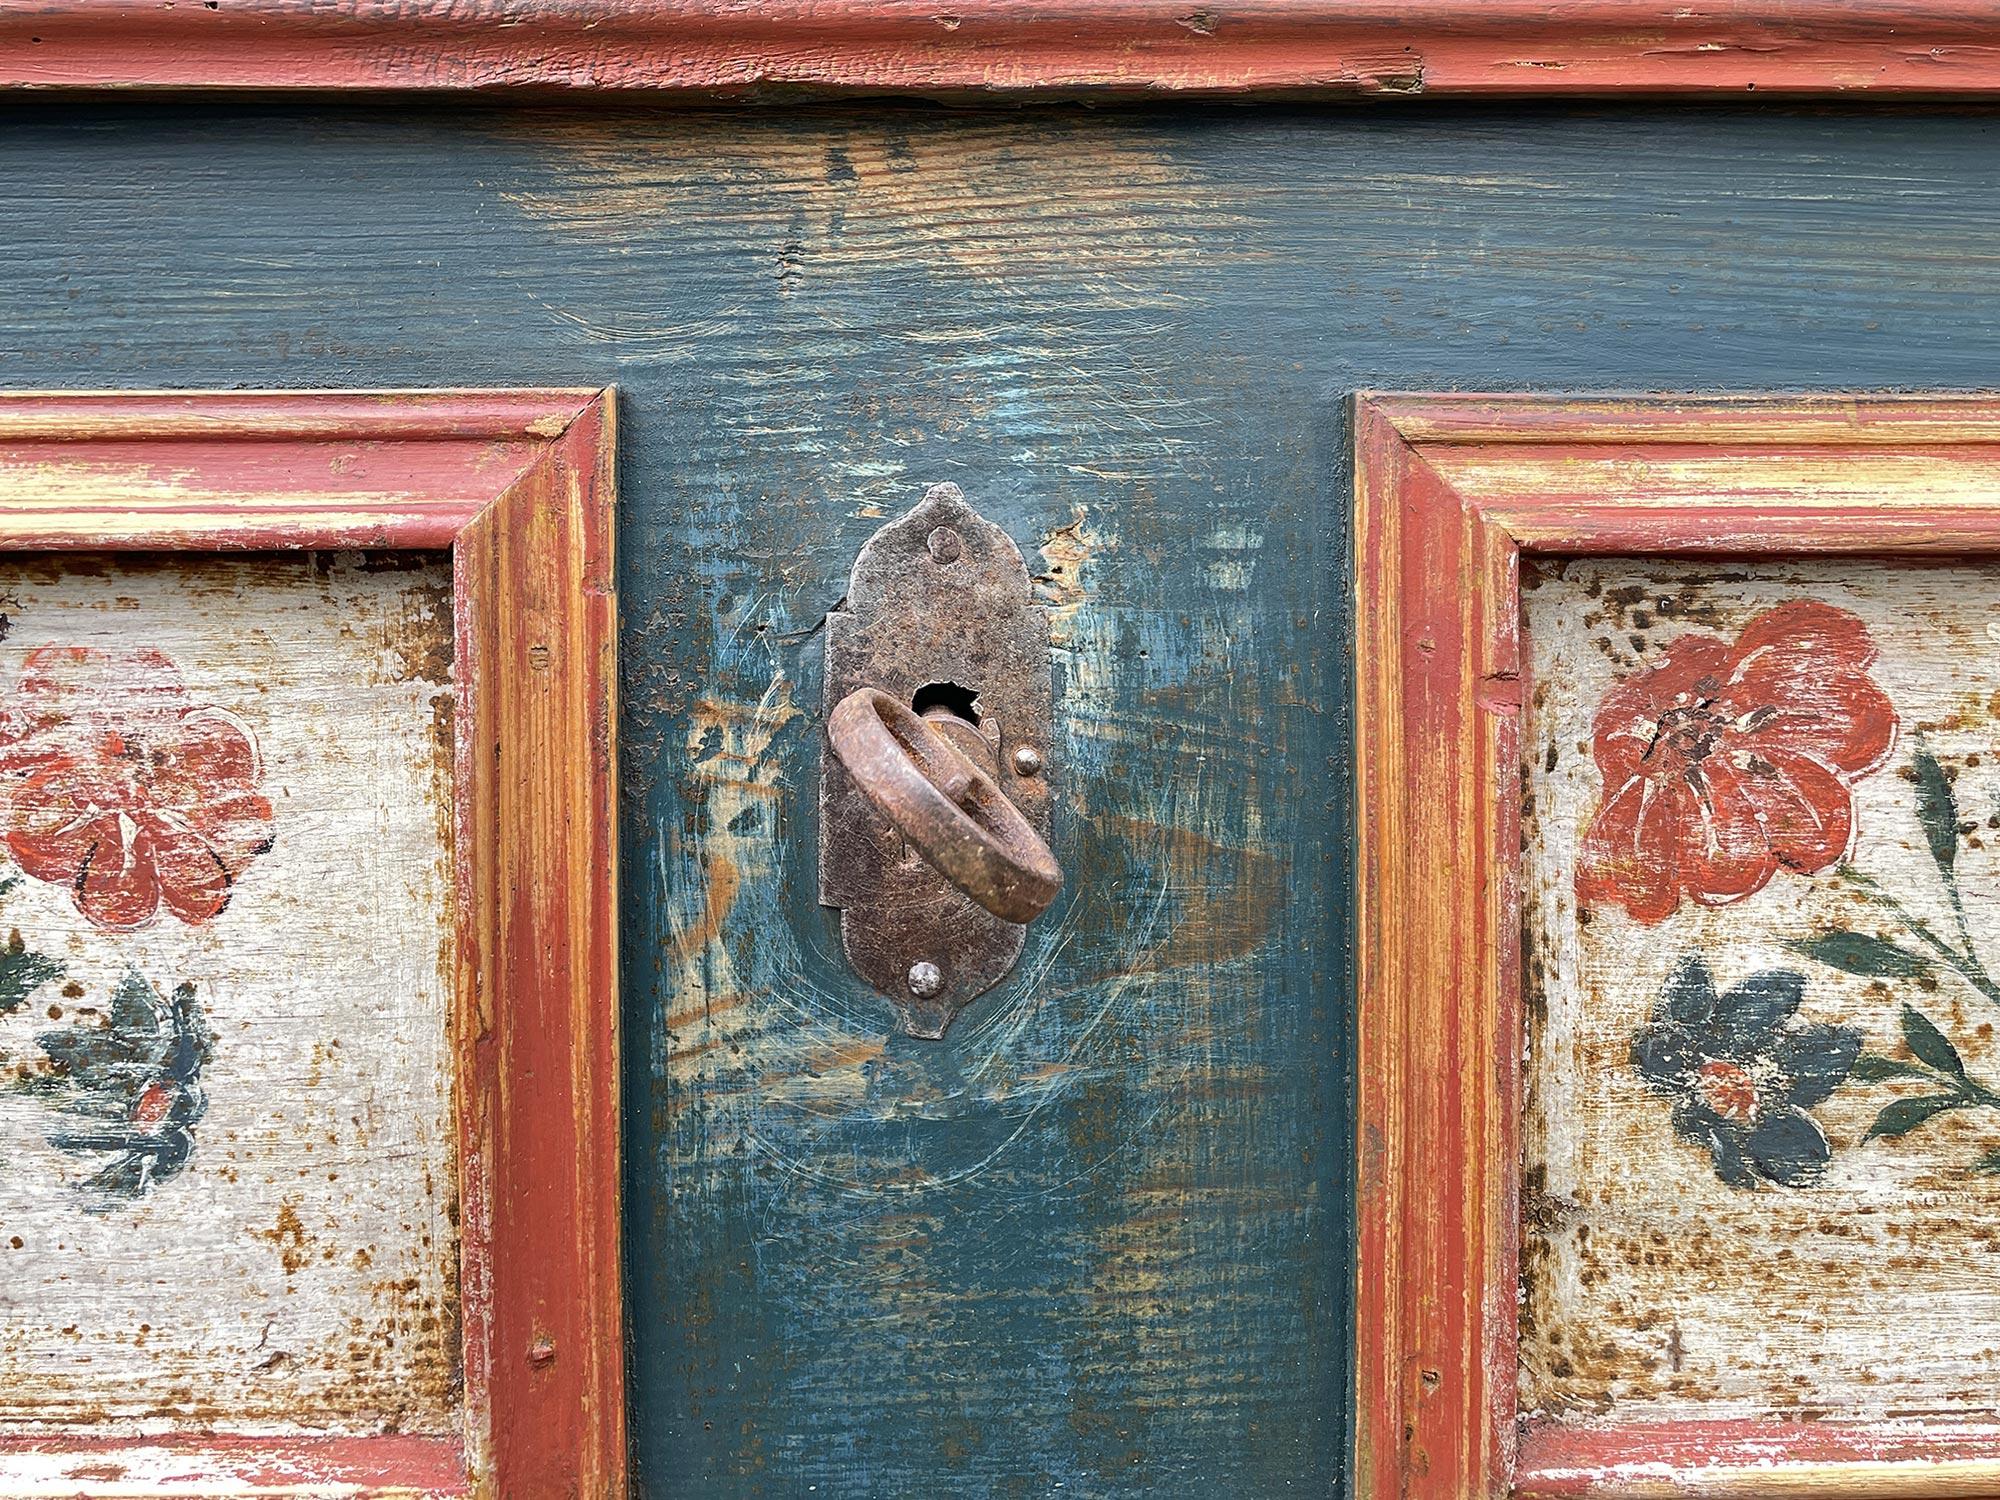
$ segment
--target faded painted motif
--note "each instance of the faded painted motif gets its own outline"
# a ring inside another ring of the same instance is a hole
[[[1528,1029],[1520,1404],[1529,1415],[1635,1421],[1704,1417],[1978,1415],[2000,1410],[2000,1281],[1990,1269],[2000,1226],[2000,944],[2000,569],[1861,562],[1727,566],[1593,558],[1541,566],[1523,581],[1532,692],[1527,717],[1525,899]]]
[[[13,1429],[201,1426],[236,1431],[450,1431],[456,1400],[456,1189],[448,1043],[450,618],[448,573],[440,566],[356,555],[334,559],[0,558],[0,1198],[0,1420]]]

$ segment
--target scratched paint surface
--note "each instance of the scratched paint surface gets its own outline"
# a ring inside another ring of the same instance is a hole
[[[0,165],[0,380],[42,386],[620,384],[628,1233],[637,1477],[647,1495],[1319,1494],[1339,1489],[1346,1428],[1347,1262],[1346,615],[1347,395],[1360,387],[1568,390],[1988,386],[1999,354],[2000,159],[1989,114],[1611,108],[1386,111],[557,110],[218,101],[144,107],[40,100],[14,108]],[[869,532],[945,478],[1012,532],[1054,601],[1066,904],[1038,925],[1018,979],[964,1016],[943,1048],[892,1041],[889,1009],[853,987],[811,892],[819,623]]]
[[[0,558],[1,926],[12,934],[0,962],[0,1421],[33,1430],[452,1431],[457,1398],[455,1146],[447,1056],[449,576],[436,565],[350,556],[307,560]]]
[[[1174,1492],[1202,1473],[1263,1493],[1328,1472],[1341,1398],[1321,1319],[1338,1198],[1325,1098],[1335,1052],[1317,901],[1326,875],[1313,784],[1324,692],[1303,643],[1317,592],[1338,568],[1312,508],[1231,498],[1191,521],[1155,495],[1155,476],[1190,465],[1217,418],[1144,374],[1106,390],[1090,358],[1021,362],[1045,326],[1153,326],[1186,305],[1186,293],[1132,281],[1133,258],[1192,265],[1199,242],[1140,201],[1082,237],[1064,234],[1060,205],[1018,190],[1032,143],[987,122],[950,135],[772,140],[769,159],[719,176],[700,139],[664,137],[637,163],[622,132],[587,132],[560,178],[512,195],[527,218],[601,251],[651,240],[663,204],[714,190],[720,213],[774,258],[753,305],[809,340],[817,359],[860,360],[871,373],[824,411],[795,359],[747,368],[720,412],[723,452],[782,452],[783,525],[738,491],[769,480],[733,472],[665,537],[679,568],[625,604],[637,649],[626,692],[645,714],[628,739],[628,790],[652,809],[627,859],[656,924],[641,941],[638,1054],[650,1082],[646,1140],[674,1201],[650,1219],[643,1278],[690,1268],[659,1323],[642,1322],[642,1366],[668,1372],[672,1430],[692,1445],[704,1484],[724,1493]],[[823,615],[839,601],[859,546],[943,477],[1018,538],[1049,616],[1058,716],[1049,756],[1066,895],[1031,931],[1016,975],[959,1017],[941,1044],[899,1036],[892,1009],[845,970],[833,917],[813,901]],[[914,234],[937,314],[909,327],[840,335],[845,300]],[[715,377],[684,324],[644,306],[612,317],[662,360]],[[1191,184],[1184,167],[1144,150],[1118,150],[1118,171],[1169,204]],[[954,206],[1004,197],[1036,232],[961,229]],[[978,451],[998,432],[1013,449],[1066,455],[1028,480]],[[1081,136],[1051,146],[1072,173],[1096,170],[1101,147]],[[688,1471],[668,1444],[651,1473],[665,1493]],[[1261,641],[1274,660],[1268,676],[1239,669]],[[1048,290],[1014,306],[1000,286]],[[934,433],[987,437],[941,448]]]
[[[1527,726],[1530,816],[1526,871],[1530,1027],[1521,1392],[1524,1411],[1633,1420],[1784,1415],[1839,1417],[1993,1414],[2000,1298],[1987,1267],[2000,1233],[1999,1043],[2000,861],[1991,842],[2000,823],[2000,650],[1995,569],[1853,563],[1721,567],[1612,559],[1544,566],[1524,588],[1533,688]]]

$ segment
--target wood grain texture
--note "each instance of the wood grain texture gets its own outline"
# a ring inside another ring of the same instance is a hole
[[[1469,1496],[1500,1492],[1513,1468],[1513,1349],[1518,1187],[1519,875],[1505,852],[1517,841],[1520,683],[1517,545],[1440,479],[1372,402],[1357,411],[1356,623],[1357,899],[1357,1024],[1360,1048],[1356,1482],[1362,1493]]]
[[[0,669],[14,723],[35,710],[28,663],[82,650],[106,665],[91,694],[132,746],[178,755],[178,744],[135,706],[168,673],[195,722],[252,749],[256,795],[270,802],[269,849],[244,863],[220,912],[192,923],[160,909],[141,925],[42,877],[11,854],[4,920],[44,965],[9,977],[0,1041],[9,1172],[0,1189],[0,1234],[11,1293],[0,1313],[0,1420],[10,1432],[242,1424],[242,1430],[450,1434],[458,1419],[456,1130],[450,1109],[451,766],[451,634],[449,566],[365,567],[357,557],[318,566],[305,557],[131,559],[0,553],[0,610],[11,622]],[[191,1160],[162,1162],[155,1181],[117,1177],[118,1152],[64,1149],[63,1139],[106,1129],[84,1084],[94,1043],[145,1045],[118,1013],[134,979],[161,1000],[185,985],[197,1048],[184,1078],[152,1084],[156,1101],[195,1099]],[[150,853],[126,851],[151,881]]]
[[[457,1436],[235,1437],[206,1433],[194,1436],[162,1434],[143,1439],[65,1436],[0,1439],[0,1460],[10,1500],[211,1500],[216,1495],[310,1496],[327,1500],[431,1500],[464,1493],[465,1445]]]
[[[71,1447],[16,1442],[5,1451],[11,1483],[112,1496],[166,1477],[197,1492],[618,1496],[625,1488],[622,1316],[619,1273],[614,793],[613,444],[609,394],[571,391],[505,394],[193,395],[121,401],[111,396],[0,398],[23,474],[61,474],[64,451],[83,455],[84,471],[55,512],[21,479],[8,546],[164,551],[451,545],[453,876],[452,1100],[458,1123],[464,1406],[455,1466],[432,1445],[389,1434],[330,1446],[230,1432],[231,1414],[214,1414],[222,1441]],[[88,466],[109,442],[128,448],[137,480]],[[371,473],[351,506],[328,500],[361,460]],[[151,503],[165,515],[156,532],[133,517]]]
[[[1567,1424],[1532,1431],[1533,1469],[1519,1476],[1514,1492],[1525,1500],[1553,1500],[1584,1496],[1615,1496],[1654,1500],[1699,1496],[1755,1496],[1778,1500],[1858,1499],[1885,1494],[1928,1500],[1972,1500],[1994,1493],[2000,1428],[1991,1423],[1911,1422],[1890,1428],[1823,1421],[1780,1422],[1739,1420],[1620,1427]]]
[[[1360,1224],[1357,1293],[1357,1473],[1383,1494],[1475,1496],[1543,1483],[1543,1444],[1567,1442],[1551,1427],[1528,1423],[1515,1452],[1520,1205],[1521,905],[1521,559],[1623,551],[1643,523],[1646,549],[1731,554],[1899,553],[2000,552],[2000,407],[1946,402],[1926,415],[1923,399],[1760,403],[1770,436],[1725,404],[1705,430],[1698,405],[1648,397],[1566,411],[1560,399],[1364,397],[1357,414],[1357,670]],[[1926,1485],[1988,1483],[2000,1454],[1977,1448],[1976,1470],[1935,1468],[1980,1441],[1945,1426],[1932,1453],[1880,1420],[1872,1430],[1896,1450],[1890,1461],[1833,1462],[1792,1424],[1772,1419],[1679,1471],[1633,1463],[1646,1430],[1625,1421],[1598,1440],[1619,1461],[1582,1473],[1571,1450],[1547,1482],[1610,1495],[1753,1486],[1770,1463],[1795,1470],[1800,1484],[1855,1494],[1936,1493]],[[1831,472],[1836,455],[1852,460],[1838,486],[1773,490],[1765,465],[1810,457]],[[1709,480],[1698,504],[1652,467],[1662,434],[1667,457],[1698,457]],[[1935,493],[1927,462],[1897,463],[1905,452],[1984,471],[1987,482]],[[1947,435],[1898,445],[1902,423],[1942,423]],[[1635,457],[1621,466],[1588,463],[1624,443]],[[1586,459],[1573,471],[1560,460],[1566,438]],[[1567,488],[1550,498],[1548,471],[1562,470]],[[1520,462],[1524,443],[1542,464]]]
[[[971,0],[942,10],[925,0],[788,0],[751,6],[728,0],[562,0],[558,3],[240,0],[193,6],[166,0],[28,0],[0,16],[0,88],[521,89],[733,97],[769,91],[1045,98],[1159,95],[1351,97],[1555,96],[1601,94],[1972,95],[2000,89],[2000,20],[1975,0],[1725,0],[1698,8],[1641,0],[1409,0],[1399,5],[1253,0],[1192,7],[1179,0]]]
[[[297,394],[245,393],[11,393],[0,401],[0,544],[19,549],[86,547],[245,549],[362,546],[444,549],[538,459],[590,393],[561,392]]]
[[[1522,1278],[1521,1406],[1548,1421],[1623,1421],[1666,1429],[1684,1421],[1811,1416],[1826,1422],[1995,1421],[1992,1332],[2000,1318],[1985,1263],[2000,1229],[1994,1185],[1966,1169],[2000,1137],[1984,1109],[1956,1110],[1892,1140],[1867,1135],[1890,1101],[1927,1090],[1847,1077],[1808,1113],[1833,1159],[1782,1190],[1770,1179],[1725,1186],[1711,1152],[1672,1129],[1669,1102],[1635,1063],[1634,1048],[1680,964],[1697,954],[1721,995],[1757,975],[1796,975],[1804,1002],[1785,1028],[1841,1028],[1871,1057],[1909,1058],[1898,1017],[1907,1005],[1941,1028],[1974,1079],[1992,1074],[1990,1001],[1957,974],[1883,956],[1912,974],[1854,974],[1797,949],[1820,934],[1854,932],[1894,947],[1924,946],[1896,913],[1954,935],[1963,910],[1969,943],[1992,945],[2000,894],[1983,835],[2000,791],[1991,762],[2000,651],[1989,632],[2000,575],[1992,565],[1863,561],[1735,563],[1589,558],[1543,563],[1522,590],[1531,653],[1524,853],[1529,1079],[1524,1155],[1530,1259]],[[1743,899],[1682,906],[1648,924],[1608,903],[1579,912],[1578,847],[1607,789],[1592,763],[1593,717],[1610,686],[1659,664],[1678,639],[1733,639],[1760,615],[1801,599],[1826,604],[1858,620],[1879,655],[1868,675],[1893,705],[1893,742],[1852,784],[1850,847],[1833,866],[1802,875],[1781,869]],[[1915,755],[1933,756],[1969,829],[1953,861],[1954,906],[1928,847],[1913,793]],[[1780,1109],[1774,1093],[1749,1107],[1768,1119]]]
[[[0,169],[0,372],[12,386],[621,385],[623,900],[632,1418],[639,1486],[655,1496],[1029,1494],[1323,1494],[1345,1486],[1350,1132],[1348,394],[1359,387],[1578,390],[1978,387],[1999,367],[1996,134],[1986,113],[1653,108],[1283,112],[815,110],[727,113],[212,98],[169,105],[42,99],[10,109]],[[731,760],[750,732],[812,702],[817,624],[868,534],[933,478],[953,478],[1004,524],[1062,600],[1057,706],[1084,745],[1058,847],[1091,865],[1089,917],[1044,954],[1030,1036],[1072,1068],[1031,1116],[1012,1093],[942,1086],[899,1062],[857,1105],[840,1069],[766,1062],[759,1037],[790,1025],[792,998],[852,1040],[885,1036],[889,1013],[855,992],[811,895],[811,719],[789,719],[753,759]],[[733,900],[696,963],[765,1024],[709,1049],[714,1084],[688,1085],[694,1045],[668,939]],[[1011,1150],[978,1172],[914,1193],[898,1181],[949,1156],[975,1164],[1026,1122]],[[705,886],[685,876],[712,842],[741,863]],[[807,1124],[835,1146],[805,1157],[792,1147]],[[817,1171],[851,1138],[842,1177]]]
[[[469,709],[458,747],[462,925],[459,952],[463,1146],[468,1174],[468,1218],[485,1234],[486,1254],[469,1254],[467,1351],[475,1460],[493,1495],[618,1496],[625,1490],[624,1353],[620,1261],[615,799],[615,625],[611,520],[615,457],[613,408],[606,394],[579,410],[502,495],[469,523],[454,548],[458,642]]]

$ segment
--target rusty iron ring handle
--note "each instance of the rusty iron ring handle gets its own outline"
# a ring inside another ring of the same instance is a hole
[[[833,749],[859,787],[919,853],[960,890],[992,914],[1014,923],[1026,923],[1047,908],[1062,886],[1062,873],[1047,845],[995,781],[913,711],[885,691],[863,687],[849,694],[829,713],[828,730]]]

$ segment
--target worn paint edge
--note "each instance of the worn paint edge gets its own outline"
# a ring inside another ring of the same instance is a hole
[[[480,1159],[479,1213],[490,1235],[477,1275],[487,1290],[476,1338],[468,1336],[468,1384],[484,1385],[482,1448],[493,1496],[576,1494],[616,1500],[627,1492],[622,1262],[616,846],[615,394],[608,389],[582,411],[511,486],[466,527],[454,555],[459,594],[455,633],[467,652],[466,699],[458,743],[465,913],[460,946],[465,1146]]]
[[[1773,1500],[1809,1500],[1813,1497],[1879,1495],[1938,1497],[1990,1496],[2000,1491],[2000,1423],[1899,1421],[1874,1424],[1732,1420],[1619,1426],[1530,1423],[1524,1436],[1515,1492],[1526,1500],[1663,1500],[1694,1495],[1752,1495]]]
[[[2000,1428],[1878,1424],[1763,1424],[1750,1434],[1707,1422],[1577,1433],[1533,1426],[1517,1439],[1520,985],[1519,711],[1523,693],[1518,556],[1628,553],[2000,555],[2000,397],[1690,400],[1683,397],[1565,398],[1363,394],[1355,403],[1357,1051],[1356,1490],[1414,1500],[1524,1495],[1953,1496],[2000,1493]],[[1648,494],[1661,478],[1647,467],[1566,463],[1566,455],[1650,438],[1707,450],[1725,473],[1703,500]],[[1755,483],[1759,466],[1802,449],[1845,462],[1863,478],[1837,495],[1774,498]],[[1903,454],[1946,453],[1991,477],[1939,501]],[[1547,450],[1545,465],[1521,462],[1523,442]],[[1881,422],[1855,422],[1864,399]],[[1570,476],[1551,499],[1550,472]]]
[[[457,1439],[408,1435],[371,1437],[262,1439],[213,1435],[114,1439],[76,1436],[0,1437],[0,1496],[121,1500],[125,1497],[226,1494],[277,1496],[300,1495],[435,1500],[465,1494],[463,1449]],[[117,1467],[152,1469],[150,1477],[111,1478]]]
[[[185,1458],[191,1482],[245,1495],[511,1495],[577,1493],[618,1500],[627,1489],[620,1245],[615,770],[615,392],[46,393],[0,396],[0,447],[9,456],[110,442],[171,449],[178,463],[169,507],[95,472],[90,503],[68,502],[58,521],[30,498],[0,490],[0,549],[451,548],[453,552],[455,673],[464,697],[453,748],[457,964],[453,1013],[461,1059],[454,1085],[461,1132],[461,1286],[467,1390],[465,1439],[256,1440],[219,1434],[105,1440],[89,1450],[116,1465],[166,1451]],[[272,494],[246,507],[273,461],[301,476],[336,470],[365,453],[378,467],[405,453],[414,510],[336,503],[302,479],[302,495]],[[47,1464],[98,1440],[0,1435],[0,1495],[127,1495],[116,1478],[46,1478]]]
[[[1378,0],[965,0],[949,5],[919,0],[555,0],[527,7],[496,0],[421,8],[396,0],[208,0],[38,0],[0,14],[0,88],[486,90],[748,97],[785,92],[1034,97],[1242,96],[1325,98],[1517,97],[1640,94],[1975,96],[2000,91],[2000,14],[1982,0],[1718,0],[1700,7],[1649,0],[1409,0],[1393,6]]]

